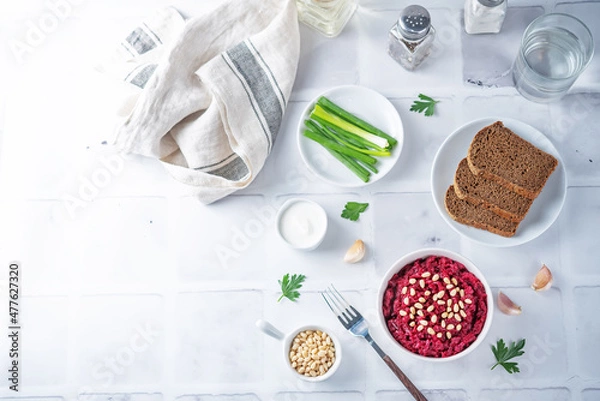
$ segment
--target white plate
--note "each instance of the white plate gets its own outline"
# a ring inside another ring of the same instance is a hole
[[[447,223],[460,234],[476,242],[497,247],[512,246],[522,244],[537,237],[553,224],[562,209],[566,196],[567,182],[564,164],[558,152],[547,137],[531,126],[517,120],[506,118],[486,118],[471,122],[457,129],[442,144],[435,157],[433,164],[431,178],[432,193],[436,207]],[[548,180],[540,195],[536,198],[525,218],[520,224],[514,236],[508,238],[458,223],[449,216],[444,205],[444,199],[447,189],[453,182],[453,178],[457,167],[460,160],[466,157],[468,148],[474,136],[482,128],[497,121],[502,121],[506,127],[534,145],[557,158],[558,166]]]
[[[328,183],[344,187],[358,187],[368,185],[381,179],[390,171],[397,161],[401,152],[403,144],[403,129],[402,122],[394,106],[381,94],[365,87],[357,86],[340,86],[324,92],[311,101],[304,111],[300,120],[297,131],[298,139],[298,145],[302,159],[310,171]],[[305,128],[304,122],[309,116],[316,102],[320,96],[325,96],[332,101],[347,111],[368,122],[398,140],[390,157],[379,157],[376,166],[378,170],[378,174],[371,174],[370,181],[366,183],[362,181],[351,171],[337,160],[322,146],[302,134]]]

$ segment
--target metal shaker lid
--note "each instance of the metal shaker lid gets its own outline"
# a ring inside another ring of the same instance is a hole
[[[480,4],[481,4],[488,7],[495,7],[501,5],[506,0],[478,0]]]
[[[429,32],[431,25],[431,20],[429,12],[423,7],[419,5],[410,5],[403,9],[398,20],[398,26],[403,37],[409,40],[417,40],[422,38]]]

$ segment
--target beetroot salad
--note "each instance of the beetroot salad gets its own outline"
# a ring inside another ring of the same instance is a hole
[[[450,258],[441,256],[430,256],[414,261],[406,265],[390,279],[383,296],[383,313],[388,329],[394,338],[406,349],[422,356],[439,358],[452,356],[461,352],[471,345],[482,331],[487,316],[487,297],[483,283],[462,264]]]

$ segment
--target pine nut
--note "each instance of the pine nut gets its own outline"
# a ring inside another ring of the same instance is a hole
[[[425,287],[425,282],[422,278],[420,281],[419,279],[419,283],[420,287],[424,289]]]
[[[436,323],[437,321],[437,315],[432,315],[430,319],[432,323]]]
[[[306,330],[297,334],[291,343],[289,355],[290,366],[300,374],[307,376],[315,377],[326,373],[335,361],[335,348],[330,336],[320,330]]]
[[[457,291],[456,289],[452,289],[450,293],[450,296],[454,297],[455,295],[456,297]]]
[[[446,289],[450,290],[450,289],[454,288],[454,285],[452,284],[447,284],[446,287]]]
[[[424,304],[426,301],[427,300],[423,297],[420,297],[419,300],[420,303]]]
[[[423,305],[420,303],[418,302],[414,304],[415,308],[419,309],[423,309]]]
[[[431,335],[435,335],[436,333],[430,326],[427,330],[427,333]]]
[[[404,299],[404,304],[407,305],[408,305],[410,301],[408,297],[407,297],[405,298]]]
[[[453,277],[451,280],[451,281],[455,286],[459,284],[458,283],[457,279]]]
[[[452,336],[450,332],[447,331],[446,334],[447,339],[451,339]]]
[[[434,305],[430,305],[427,309],[427,312],[432,312],[435,308],[435,306]]]
[[[434,274],[432,278],[432,282],[433,280],[434,282],[439,280],[439,274]]]
[[[429,323],[425,320],[421,320],[420,319],[419,324],[423,326],[427,326],[428,324]]]
[[[415,296],[416,293],[414,288],[411,288],[410,290],[410,294],[411,296]]]
[[[414,284],[416,283],[416,279],[412,278],[410,280],[409,278],[409,282],[410,284]]]
[[[460,315],[464,318],[468,317],[467,316],[464,310],[460,310]]]
[[[447,330],[451,330],[454,329],[455,326],[452,324],[448,324],[447,326]]]
[[[405,285],[402,289],[401,293],[404,295],[407,293],[408,288],[407,288]]]
[[[468,298],[467,298],[463,301],[467,304],[472,304],[472,300]]]
[[[417,331],[421,331],[425,328],[421,325],[417,326]]]
[[[449,278],[448,277],[444,277],[443,279],[444,283],[449,284],[451,283]]]
[[[403,310],[400,310],[399,313],[400,316],[407,316],[407,312]]]

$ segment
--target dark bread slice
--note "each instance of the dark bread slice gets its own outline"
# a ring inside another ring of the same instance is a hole
[[[549,177],[558,165],[557,158],[539,149],[504,126],[500,120],[493,124],[482,129],[475,135],[469,147],[467,158],[469,167],[473,173],[494,181],[517,193],[530,199],[535,199],[541,191]]]
[[[444,201],[445,207],[451,218],[460,223],[484,230],[506,237],[510,237],[514,236],[519,224],[499,216],[491,211],[470,203],[465,200],[460,199],[456,194],[452,184],[447,190]]]
[[[458,197],[471,203],[482,207],[492,211],[502,217],[518,223],[523,219],[534,201],[508,189],[494,181],[486,179],[482,175],[477,176],[472,173],[465,158],[460,161],[454,177],[454,189]]]

